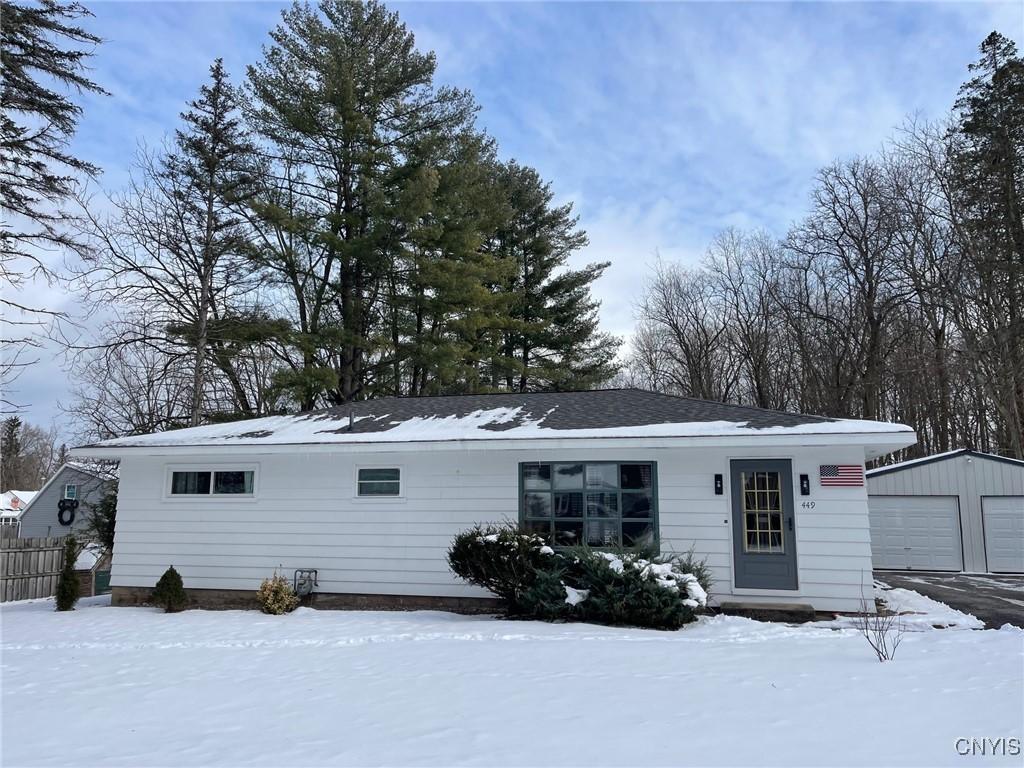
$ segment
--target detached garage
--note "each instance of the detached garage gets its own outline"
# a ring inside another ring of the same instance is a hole
[[[876,569],[1015,573],[1024,572],[1024,461],[963,449],[879,468],[867,472],[873,564]]]

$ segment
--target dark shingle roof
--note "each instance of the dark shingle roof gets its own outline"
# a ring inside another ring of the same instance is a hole
[[[585,391],[509,393],[419,397],[394,397],[363,401],[309,413],[309,417],[343,421],[340,428],[347,432],[349,412],[354,418],[387,415],[387,419],[366,418],[353,423],[352,433],[379,432],[392,428],[395,421],[403,422],[413,418],[462,417],[477,411],[498,408],[522,408],[516,417],[508,422],[486,425],[480,428],[501,432],[541,418],[545,428],[560,430],[594,429],[645,426],[657,424],[722,421],[745,422],[752,427],[796,426],[836,420],[817,416],[789,413],[656,393],[635,389],[608,389]]]
[[[94,447],[107,448],[216,445],[284,445],[359,442],[405,442],[573,437],[679,437],[708,435],[763,434],[782,430],[789,433],[911,432],[906,426],[856,421],[787,413],[630,389],[567,392],[509,393],[408,398],[382,398],[293,415],[277,416],[108,440]]]

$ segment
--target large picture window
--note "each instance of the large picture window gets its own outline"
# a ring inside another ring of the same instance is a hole
[[[171,494],[176,496],[215,495],[252,495],[254,491],[254,472],[249,470],[219,470],[215,471],[172,471],[171,486]]]
[[[525,463],[520,465],[521,480],[520,521],[523,530],[540,535],[553,546],[569,546],[584,544],[595,547],[627,546],[633,548],[657,543],[656,464],[648,462],[584,462],[580,463]]]

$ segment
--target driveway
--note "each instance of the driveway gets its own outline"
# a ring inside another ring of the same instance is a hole
[[[1024,628],[1024,576],[988,575],[974,575],[912,571],[875,571],[875,578],[893,587],[909,589],[946,604],[959,611],[972,614],[985,623],[987,628],[998,628],[1007,623]]]

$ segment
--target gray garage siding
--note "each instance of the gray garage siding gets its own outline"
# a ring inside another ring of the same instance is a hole
[[[960,523],[963,551],[963,567],[966,572],[988,572],[982,505],[982,496],[1024,496],[1024,463],[1006,460],[970,451],[961,451],[933,460],[926,460],[890,470],[884,467],[868,473],[868,496],[959,496]]]

